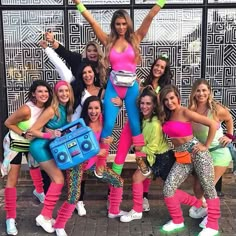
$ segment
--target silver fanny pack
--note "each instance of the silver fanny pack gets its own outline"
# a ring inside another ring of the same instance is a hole
[[[122,70],[123,71],[116,71],[112,70],[111,73],[111,77],[114,84],[118,86],[129,87],[133,86],[134,83],[137,77],[136,74],[131,72]]]

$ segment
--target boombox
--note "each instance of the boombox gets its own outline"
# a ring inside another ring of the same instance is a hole
[[[98,142],[91,128],[85,125],[84,120],[81,118],[70,123],[66,125],[59,129],[62,133],[62,136],[57,138],[50,143],[49,146],[52,154],[58,167],[63,170],[70,168],[79,164],[93,157],[99,153],[100,149]],[[79,127],[71,131],[71,128],[77,126]]]

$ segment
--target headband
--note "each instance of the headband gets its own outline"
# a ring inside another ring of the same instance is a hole
[[[60,87],[64,85],[66,85],[68,88],[68,83],[66,81],[60,80],[62,81],[59,81],[55,84],[54,89],[55,92],[57,92],[59,88]]]

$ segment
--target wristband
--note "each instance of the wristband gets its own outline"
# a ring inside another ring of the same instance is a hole
[[[234,135],[227,133],[224,135],[233,141],[236,139],[236,137]]]
[[[49,133],[43,133],[43,134],[42,138],[47,139],[51,139],[52,138],[52,134],[48,132]]]
[[[156,3],[156,5],[160,6],[160,8],[163,8],[166,2],[166,0],[157,0]]]
[[[86,10],[87,10],[85,6],[84,7],[83,3],[80,3],[76,5],[76,7],[80,13],[82,13]]]

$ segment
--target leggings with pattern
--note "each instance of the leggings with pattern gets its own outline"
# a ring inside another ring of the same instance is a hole
[[[188,164],[182,164],[175,162],[165,182],[163,192],[165,197],[172,197],[179,186],[187,179],[188,175],[192,173],[193,169],[195,171],[199,179],[201,185],[204,191],[205,197],[208,199],[212,199],[217,198],[217,195],[214,184],[214,172],[213,161],[210,155],[209,151],[201,151],[195,155],[191,155],[192,159],[192,163]],[[175,149],[178,152],[189,151],[193,145],[191,144],[198,144],[198,139],[194,138],[188,142]]]

